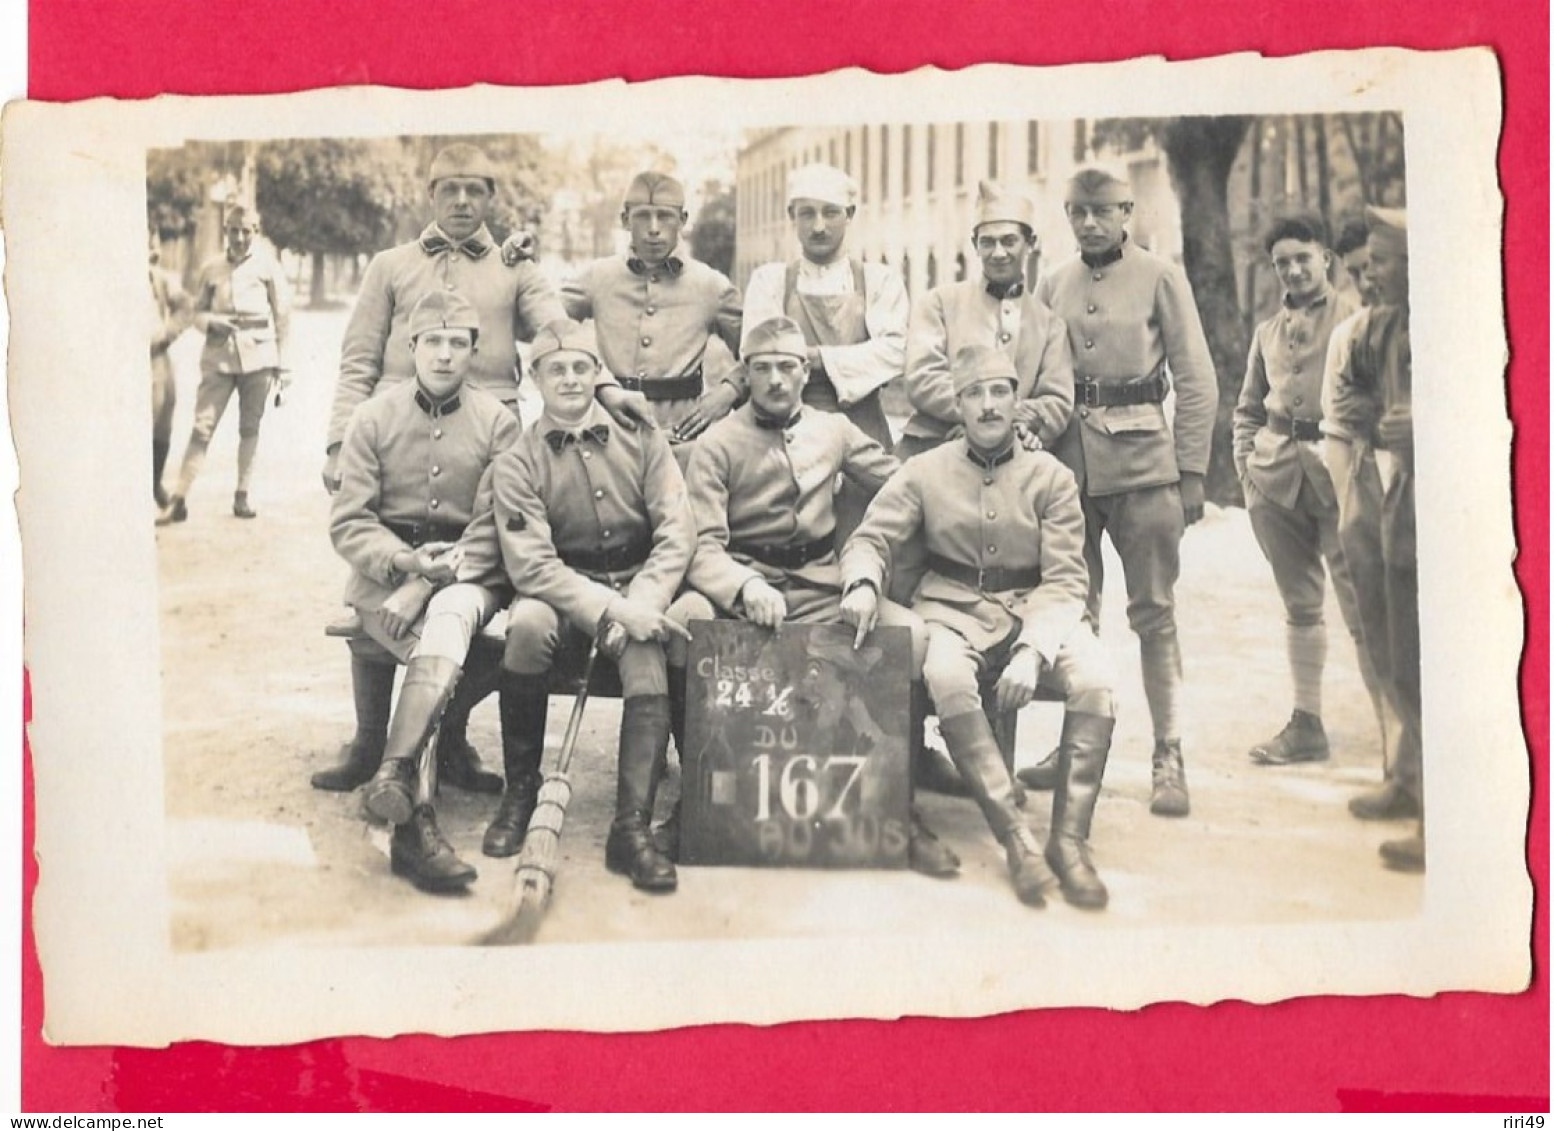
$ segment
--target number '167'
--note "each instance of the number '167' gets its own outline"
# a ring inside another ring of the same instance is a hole
[[[847,775],[826,815],[827,819],[845,817],[847,800],[859,781],[867,761],[865,756],[831,756],[822,760],[809,755],[795,755],[787,758],[777,778],[779,804],[786,815],[792,820],[807,820],[816,816],[823,804],[822,782],[835,770]],[[752,760],[758,777],[757,821],[771,820],[772,759],[770,754],[760,754]]]

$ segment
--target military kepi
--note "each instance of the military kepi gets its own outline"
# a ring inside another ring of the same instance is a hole
[[[781,354],[790,355],[802,360],[807,359],[807,341],[800,326],[791,318],[778,316],[764,321],[751,330],[745,341],[741,352],[746,359],[763,354]]]
[[[429,169],[427,181],[430,187],[440,179],[452,177],[468,177],[485,179],[494,192],[496,176],[495,168],[487,155],[476,146],[465,143],[457,143],[446,147],[436,154]]]
[[[531,364],[537,365],[544,356],[563,350],[575,350],[585,353],[594,358],[596,362],[600,361],[599,351],[594,333],[583,325],[570,320],[559,320],[544,327],[534,338],[531,350]]]
[[[649,171],[638,173],[633,179],[627,191],[623,204],[625,208],[643,205],[658,205],[684,209],[686,198],[683,186],[679,181],[668,175]]]
[[[419,300],[413,309],[409,321],[408,333],[412,341],[427,331],[437,329],[466,329],[478,333],[480,327],[478,313],[473,305],[457,291],[440,290],[430,291]]]
[[[951,376],[954,393],[958,395],[967,388],[980,383],[1000,379],[1006,379],[1017,385],[1018,381],[1013,362],[1003,350],[979,343],[965,346],[957,351],[951,365]]]

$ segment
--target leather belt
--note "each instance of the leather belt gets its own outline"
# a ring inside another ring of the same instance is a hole
[[[773,568],[788,570],[799,569],[835,551],[835,537],[834,532],[809,542],[785,545],[763,545],[739,541],[730,541],[728,548],[730,552],[746,556]]]
[[[1269,414],[1266,427],[1275,434],[1290,437],[1298,441],[1319,441],[1323,439],[1320,421],[1286,417],[1278,414]]]
[[[388,521],[381,523],[410,547],[417,548],[429,542],[444,541],[455,542],[464,534],[465,524],[454,522],[434,520],[422,523],[407,523]]]
[[[1077,377],[1075,384],[1076,403],[1088,407],[1106,407],[1163,403],[1169,390],[1169,382],[1163,372],[1140,381],[1109,381],[1103,382]]]
[[[629,391],[641,391],[649,402],[688,400],[699,397],[704,390],[702,370],[699,366],[693,371],[678,377],[664,378],[650,378],[622,377],[616,378],[620,387]]]
[[[259,329],[268,327],[271,319],[266,315],[225,314],[216,316],[222,317],[236,329]]]
[[[625,572],[641,566],[649,557],[652,547],[651,536],[643,535],[621,546],[599,550],[558,550],[558,555],[567,566],[580,572],[591,573],[610,573]]]
[[[1041,583],[1041,570],[1039,566],[1006,568],[1002,567],[975,567],[934,554],[929,552],[926,563],[928,570],[948,579],[988,593],[1035,588]]]

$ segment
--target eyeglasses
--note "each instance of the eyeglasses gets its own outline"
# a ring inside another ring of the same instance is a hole
[[[1071,221],[1082,221],[1088,218],[1093,218],[1104,222],[1113,220],[1127,209],[1131,208],[1130,204],[1111,204],[1089,205],[1065,204],[1065,213]]]

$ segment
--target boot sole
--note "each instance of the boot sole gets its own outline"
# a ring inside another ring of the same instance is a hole
[[[382,820],[394,825],[401,825],[410,822],[413,809],[413,798],[408,790],[391,784],[380,784],[368,790],[364,803],[369,813]]]
[[[479,875],[472,870],[467,877],[455,877],[440,879],[433,879],[417,875],[409,865],[391,859],[391,872],[395,875],[404,878],[419,890],[434,894],[445,894],[463,892]]]
[[[313,788],[323,791],[336,792],[352,792],[371,780],[371,775],[355,778],[331,778],[320,772],[310,777],[310,783]]]
[[[510,858],[521,853],[524,838],[520,837],[517,842],[510,845],[503,844],[493,845],[489,840],[483,841],[482,848],[483,856],[500,859]]]
[[[611,873],[629,878],[636,889],[652,893],[667,893],[675,891],[677,887],[677,876],[672,876],[665,880],[649,882],[643,882],[634,876],[629,865],[622,865],[618,862],[606,858],[606,869]]]

